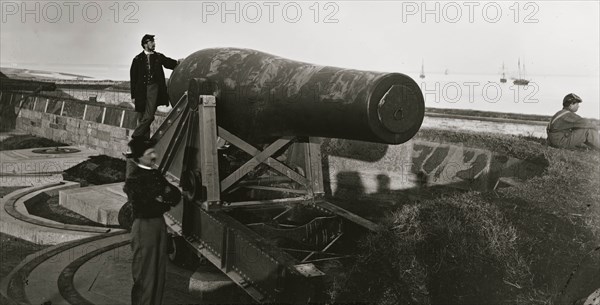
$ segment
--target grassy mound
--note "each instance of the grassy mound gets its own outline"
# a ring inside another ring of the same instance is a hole
[[[62,177],[66,180],[80,182],[81,186],[106,184],[111,183],[121,182],[125,180],[125,171],[126,165],[125,161],[117,158],[113,158],[105,155],[93,156],[87,160],[66,170]],[[67,144],[56,142],[52,140],[31,135],[13,135],[0,142],[0,150],[10,150],[51,147],[67,146]]]
[[[64,180],[79,182],[82,187],[90,185],[97,185],[121,182],[125,181],[125,177],[126,161],[104,155],[92,156],[87,160],[72,167],[66,170],[63,175]]]
[[[364,239],[356,264],[337,279],[331,290],[332,299],[336,301],[359,301],[380,304],[570,304],[588,295],[600,286],[600,277],[596,270],[600,270],[600,251],[595,251],[600,243],[600,173],[598,169],[600,154],[595,152],[561,150],[545,146],[543,139],[496,135],[424,130],[417,135],[420,139],[449,143],[462,143],[466,146],[486,149],[525,160],[548,163],[545,173],[516,186],[485,193],[475,192],[461,193],[419,202],[400,202],[397,209],[382,221],[387,230]]]
[[[66,146],[68,145],[63,143],[57,142],[52,140],[31,135],[15,135],[10,137],[9,137],[2,141],[0,141],[0,151],[5,150],[13,150],[34,148],[53,147]]]
[[[49,246],[39,245],[14,237],[0,232],[0,242],[2,246],[0,248],[0,261],[2,262],[0,265],[0,277],[3,278],[7,276],[25,257],[43,249]],[[12,301],[0,295],[0,304],[17,304]]]

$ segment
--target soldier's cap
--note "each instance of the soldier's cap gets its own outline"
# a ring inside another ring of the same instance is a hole
[[[145,34],[142,38],[141,42],[142,46],[147,42],[150,41],[154,41],[154,39],[155,35],[147,34]]]
[[[563,105],[565,105],[565,106],[577,103],[582,103],[582,99],[577,95],[573,93],[570,93],[566,95],[563,100]]]
[[[136,159],[142,157],[146,151],[147,150],[154,147],[156,143],[152,140],[147,139],[143,138],[134,138],[128,143],[129,149],[130,150],[126,155],[127,158],[134,158]]]

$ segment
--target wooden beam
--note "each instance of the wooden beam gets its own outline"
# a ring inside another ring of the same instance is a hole
[[[306,178],[299,174],[294,170],[277,160],[269,156],[264,162],[264,163],[280,173],[286,176],[305,187],[309,187],[309,182]],[[260,151],[260,150],[236,136],[232,134],[223,128],[219,126],[219,135],[226,140],[235,146],[247,153],[253,156],[257,155]]]
[[[254,154],[252,158],[227,177],[221,182],[221,189],[226,190],[252,170],[262,163],[263,163],[274,154],[289,143],[292,141],[288,138],[283,138],[277,140],[267,147],[263,152],[256,150],[257,154]]]
[[[345,218],[366,228],[374,232],[381,230],[380,226],[370,221],[355,214],[333,204],[326,201],[318,201],[313,204],[326,209],[340,216]]]
[[[207,188],[206,201],[211,202],[220,202],[220,192],[221,188],[219,176],[219,168],[217,150],[217,129],[216,106],[216,100],[215,96],[209,95],[200,95],[200,99],[201,105],[198,106],[199,112],[200,145],[201,157],[201,163],[202,185]]]

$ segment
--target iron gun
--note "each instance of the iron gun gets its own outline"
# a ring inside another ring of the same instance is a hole
[[[203,88],[206,94],[215,94],[217,99],[217,121],[225,128],[243,138],[260,141],[281,136],[306,136],[336,138],[395,144],[399,144],[410,140],[420,128],[424,115],[424,100],[420,88],[413,79],[403,74],[374,72],[315,65],[291,60],[249,49],[222,48],[201,50],[192,54],[179,64],[170,77],[169,92],[171,101],[178,101],[187,89],[190,79],[205,78],[216,87],[216,92],[210,92],[215,89],[209,83]]]
[[[326,198],[319,138],[326,137],[394,144],[399,144],[410,140],[420,128],[424,114],[424,101],[420,88],[410,77],[399,73],[380,73],[321,66],[294,61],[252,50],[227,48],[201,50],[189,56],[178,65],[170,77],[169,92],[174,107],[152,138],[157,141],[158,168],[181,189],[184,195],[183,202],[165,214],[167,225],[174,237],[175,261],[191,252],[194,259],[201,256],[218,268],[259,303],[281,302],[302,303],[327,300],[326,290],[333,276],[353,260],[359,236],[379,230],[377,225],[330,202]],[[222,142],[237,152],[235,159],[223,158]]]

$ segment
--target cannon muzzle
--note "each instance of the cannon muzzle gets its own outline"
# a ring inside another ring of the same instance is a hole
[[[424,115],[424,99],[418,84],[411,78],[403,74],[364,71],[316,65],[291,60],[249,49],[215,48],[198,51],[190,55],[178,65],[170,77],[169,94],[172,102],[178,101],[188,88],[190,81],[195,78],[207,79],[206,94],[214,94],[217,98],[217,123],[226,129],[247,140],[260,142],[283,136],[303,136],[336,138],[394,144],[400,144],[412,138],[420,128]]]

